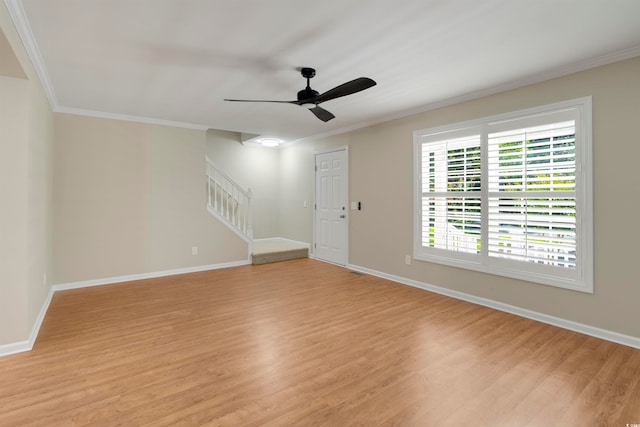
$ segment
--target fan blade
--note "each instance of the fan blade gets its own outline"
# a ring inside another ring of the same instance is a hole
[[[287,101],[267,100],[254,100],[234,99],[224,99],[224,101],[237,102],[258,102],[279,103],[283,103],[296,104],[299,102],[297,101]]]
[[[324,122],[326,122],[336,117],[330,112],[322,108],[323,107],[316,106],[316,107],[309,109],[315,116]]]
[[[369,78],[361,77],[346,83],[345,83],[319,95],[313,100],[316,104],[362,91],[376,85],[375,81]]]

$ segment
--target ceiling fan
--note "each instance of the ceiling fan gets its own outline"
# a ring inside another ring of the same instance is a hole
[[[225,101],[240,102],[260,102],[283,103],[295,104],[309,109],[316,117],[325,122],[326,122],[336,117],[332,113],[319,106],[320,103],[362,91],[376,85],[375,81],[369,78],[361,77],[338,86],[321,94],[310,87],[310,79],[316,75],[316,69],[305,67],[300,69],[302,76],[307,79],[307,87],[297,93],[297,100],[291,101],[261,100],[225,99]]]

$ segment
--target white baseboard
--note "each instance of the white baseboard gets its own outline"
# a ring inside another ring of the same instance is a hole
[[[39,333],[40,328],[43,322],[53,297],[55,291],[52,286],[43,304],[36,320],[32,329],[29,339],[29,350],[31,350],[36,340]]]
[[[6,356],[14,354],[29,351],[33,348],[32,347],[29,342],[30,341],[27,340],[18,342],[0,345],[0,357]]]
[[[105,285],[123,282],[183,274],[225,268],[250,265],[248,260],[234,262],[217,264],[186,268],[139,274],[121,276],[62,284],[52,286],[45,300],[38,316],[33,326],[28,340],[8,344],[0,345],[0,357],[32,350],[54,293],[58,291],[83,288],[87,287]]]
[[[355,265],[348,265],[347,268],[396,282],[402,284],[422,289],[457,299],[462,300],[494,309],[545,323],[620,344],[635,348],[640,349],[640,338],[626,335],[564,319],[530,310],[484,298],[449,289],[386,273]]]
[[[545,314],[457,291],[385,273],[356,265],[348,264],[347,268],[396,282],[487,307],[556,326],[631,347],[640,349],[640,338],[626,335],[575,322]],[[53,296],[56,291],[66,290],[160,277],[240,266],[249,265],[249,261],[233,262],[140,274],[114,277],[109,278],[55,285],[51,289],[45,301],[35,322],[28,340],[0,345],[0,357],[31,350],[36,340],[41,326]]]
[[[112,284],[131,281],[162,277],[211,270],[248,265],[251,263],[247,260],[240,261],[201,266],[147,273],[129,275],[84,281],[75,282],[64,284],[53,285],[53,290],[57,291],[75,289]]]
[[[39,331],[51,301],[54,293],[53,287],[51,287],[33,326],[28,340],[2,345],[0,345],[0,357],[22,352],[31,351],[37,338]]]

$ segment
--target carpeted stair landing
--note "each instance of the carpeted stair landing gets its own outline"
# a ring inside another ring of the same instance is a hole
[[[252,264],[256,265],[283,261],[302,258],[307,258],[309,254],[309,246],[305,244],[284,239],[278,238],[262,239],[254,241],[252,257]]]

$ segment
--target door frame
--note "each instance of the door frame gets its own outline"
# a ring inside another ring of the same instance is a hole
[[[312,169],[313,173],[313,201],[314,205],[312,222],[313,226],[313,232],[311,248],[313,254],[313,258],[322,261],[332,263],[329,261],[321,259],[315,257],[316,241],[316,212],[317,214],[316,206],[318,202],[316,193],[317,183],[317,174],[316,167],[318,155],[326,154],[340,151],[344,151],[345,155],[345,165],[344,169],[345,173],[344,182],[345,208],[345,217],[344,240],[345,244],[344,251],[345,255],[344,258],[345,264],[335,264],[346,267],[349,263],[349,221],[350,217],[349,212],[349,158],[349,150],[348,144],[344,146],[340,146],[313,151],[313,165]]]

